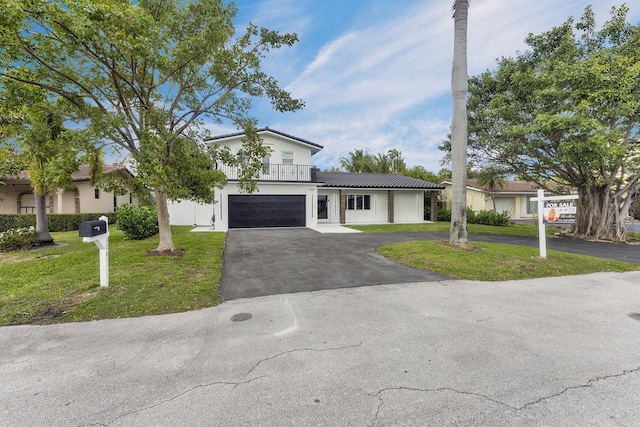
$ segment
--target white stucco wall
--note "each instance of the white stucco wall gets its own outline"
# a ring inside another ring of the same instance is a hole
[[[263,140],[263,144],[267,146],[271,149],[270,160],[270,164],[282,164],[282,152],[291,152],[294,154],[293,165],[311,165],[311,151],[308,145],[304,145],[299,142],[294,141],[281,136],[268,133],[261,133],[260,136]],[[212,144],[218,144],[230,147],[231,151],[236,155],[242,148],[242,135],[235,137],[211,141]]]
[[[394,223],[415,223],[424,221],[424,191],[404,190],[394,190]]]
[[[229,183],[223,190],[216,190],[216,203],[212,205],[204,205],[188,201],[176,202],[169,202],[170,224],[175,225],[211,226],[212,213],[215,213],[215,229],[221,231],[228,231],[228,195],[246,194],[240,192],[236,183]],[[306,227],[313,227],[317,225],[317,185],[310,183],[260,183],[260,191],[253,194],[266,195],[304,195],[306,202]]]
[[[370,195],[371,210],[345,210],[345,220],[346,224],[373,224],[388,223],[388,195],[386,190],[382,190],[378,191],[374,190],[364,190],[350,189],[345,191],[345,195]]]

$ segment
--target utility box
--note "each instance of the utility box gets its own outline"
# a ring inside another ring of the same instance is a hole
[[[106,221],[100,220],[91,221],[83,222],[79,224],[79,237],[92,237],[102,235],[107,233],[107,225]]]

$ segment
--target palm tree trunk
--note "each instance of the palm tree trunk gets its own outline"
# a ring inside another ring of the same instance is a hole
[[[456,0],[453,7],[454,11],[454,52],[452,72],[452,86],[453,108],[451,141],[452,151],[452,212],[450,234],[450,244],[458,246],[468,244],[466,209],[466,184],[467,162],[467,142],[468,138],[466,100],[468,84],[467,67],[467,24],[469,0]]]

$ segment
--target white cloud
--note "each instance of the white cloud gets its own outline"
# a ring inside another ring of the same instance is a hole
[[[293,49],[286,49],[268,61],[268,72],[278,78],[293,95],[304,99],[307,107],[298,113],[281,115],[262,109],[256,111],[262,127],[266,125],[324,145],[325,149],[313,158],[320,167],[339,166],[338,158],[357,148],[369,148],[373,153],[384,152],[392,147],[401,150],[409,166],[420,165],[435,172],[440,169],[441,152],[436,148],[449,131],[451,113],[449,93],[453,44],[453,22],[450,1],[404,1],[399,8],[391,2],[373,0],[368,8],[341,32],[323,37],[324,43],[315,47],[315,53],[307,50],[314,45],[308,38],[322,31],[322,22],[316,18],[318,4],[293,0],[270,0],[261,2],[254,21],[271,28],[300,32],[301,43]],[[537,0],[483,0],[471,2],[469,15],[468,52],[469,74],[473,75],[495,67],[496,58],[515,55],[517,51],[525,49],[524,39],[528,33],[539,33],[561,24],[572,14],[578,20],[589,0]],[[608,19],[608,11],[615,1],[602,1],[592,6],[599,23]],[[630,16],[631,22],[637,22],[640,11],[637,7]]]

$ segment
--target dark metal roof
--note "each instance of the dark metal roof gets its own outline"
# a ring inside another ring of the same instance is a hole
[[[90,179],[89,164],[81,164],[78,170],[72,174],[71,179],[72,182],[83,181],[89,181]],[[102,169],[103,174],[108,174],[120,172],[133,178],[133,174],[123,165],[108,165],[104,164]],[[17,176],[2,178],[2,181],[13,183],[31,183],[28,171],[21,171]]]
[[[439,190],[444,189],[444,186],[414,178],[395,174],[352,173],[340,172],[322,172],[318,171],[316,176],[317,182],[323,183],[325,187],[364,188],[421,189],[430,189]]]
[[[270,132],[281,136],[295,140],[304,144],[310,145],[319,149],[323,149],[324,147],[318,144],[312,142],[274,129],[271,129],[268,127],[256,129],[258,133]],[[237,132],[230,134],[222,135],[209,138],[207,141],[211,141],[233,137],[241,136],[245,134],[244,132]]]

